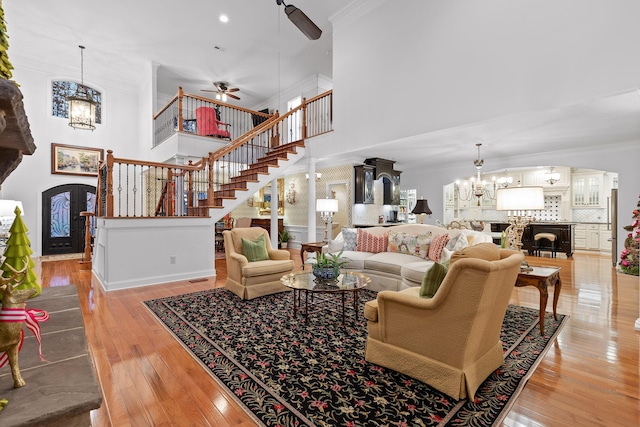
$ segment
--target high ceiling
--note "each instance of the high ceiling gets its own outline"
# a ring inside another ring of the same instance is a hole
[[[168,96],[174,95],[180,85],[189,93],[204,94],[201,89],[214,89],[213,81],[223,81],[239,89],[240,101],[230,100],[235,105],[251,108],[275,96],[278,92],[316,74],[332,77],[332,29],[329,19],[350,3],[344,0],[295,0],[295,4],[324,31],[318,41],[310,41],[288,20],[283,7],[276,4],[276,0],[212,0],[100,1],[68,0],[61,2],[46,0],[5,0],[3,4],[10,46],[9,57],[23,67],[41,69],[43,65],[53,67],[62,75],[79,74],[80,52],[77,45],[84,45],[84,78],[89,84],[123,86],[122,68],[126,69],[129,86],[135,90],[153,61],[158,67],[158,92]],[[529,112],[410,137],[402,140],[404,150],[398,150],[397,141],[387,141],[351,152],[354,158],[381,157],[395,160],[405,168],[425,166],[431,159],[438,164],[462,160],[471,162],[476,155],[474,145],[479,135],[490,143],[483,146],[483,157],[496,158],[555,151],[560,146],[567,149],[621,142],[638,141],[640,134],[640,97],[635,90],[554,110]],[[223,23],[218,19],[221,14],[229,16],[229,22]],[[337,156],[344,156],[344,152],[332,151]]]
[[[76,74],[80,66],[80,45],[84,45],[84,80],[99,85],[116,75],[113,84],[121,85],[123,65],[132,85],[145,73],[145,63],[152,61],[158,65],[158,92],[174,96],[180,85],[189,93],[204,94],[200,89],[214,89],[213,82],[222,81],[240,89],[241,101],[230,100],[237,106],[251,107],[277,94],[279,88],[293,85],[315,74],[332,77],[332,32],[329,18],[348,3],[343,0],[296,0],[293,4],[301,9],[324,32],[318,41],[310,41],[289,20],[284,12],[284,6],[278,6],[275,0],[179,0],[130,1],[122,0],[102,1],[68,0],[61,2],[46,0],[5,0],[3,4],[10,46],[9,59],[24,58],[42,64],[55,64],[57,68]],[[218,19],[223,13],[230,20],[225,24]]]

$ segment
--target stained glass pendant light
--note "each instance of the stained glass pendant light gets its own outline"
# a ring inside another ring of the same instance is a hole
[[[83,52],[85,48],[84,46],[80,45],[81,59],[81,83],[77,87],[76,92],[72,95],[67,97],[69,109],[69,125],[75,129],[84,129],[93,131],[96,127],[95,125],[96,115],[96,106],[97,104],[87,92],[86,88],[83,81]]]

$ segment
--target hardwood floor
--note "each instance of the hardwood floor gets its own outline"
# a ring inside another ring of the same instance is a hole
[[[146,300],[224,286],[226,271],[224,260],[216,260],[217,277],[198,282],[185,281],[107,293],[93,287],[90,271],[81,271],[77,260],[36,262],[42,286],[76,285],[79,291],[89,347],[104,394],[102,407],[92,412],[92,426],[252,426],[257,425],[200,366],[146,309],[141,303]],[[562,290],[557,312],[570,315],[571,319],[553,344],[512,408],[503,426],[640,426],[639,358],[640,350],[640,332],[634,331],[634,322],[639,317],[638,277],[615,273],[609,256],[579,252],[571,259],[526,257],[530,265],[553,265],[561,267]],[[514,304],[538,308],[540,293],[533,287],[514,288],[511,300]],[[300,265],[299,250],[290,250],[293,259]]]

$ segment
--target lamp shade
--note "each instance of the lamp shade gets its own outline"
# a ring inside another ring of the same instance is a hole
[[[496,209],[500,211],[535,210],[544,210],[544,192],[542,187],[511,187],[509,188],[501,188],[497,190],[496,203]]]
[[[338,200],[336,199],[317,199],[316,204],[316,211],[319,212],[338,212]]]
[[[425,214],[429,215],[433,213],[432,212],[429,207],[428,205],[428,201],[425,199],[418,199],[415,206],[411,212],[413,214]]]
[[[4,199],[6,200],[0,200],[0,217],[15,216],[15,208],[17,207],[21,210],[21,215],[24,215],[24,211],[23,206],[21,201],[11,200]]]

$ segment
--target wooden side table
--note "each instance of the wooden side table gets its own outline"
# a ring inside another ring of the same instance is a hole
[[[515,285],[516,287],[531,286],[538,288],[540,295],[540,305],[539,322],[541,334],[544,335],[544,319],[548,297],[548,286],[554,286],[553,309],[554,318],[557,320],[557,314],[556,310],[561,288],[560,267],[531,267],[532,271],[522,271],[518,276]]]
[[[304,267],[304,253],[307,252],[314,252],[318,255],[320,255],[322,251],[322,247],[328,243],[324,242],[307,242],[301,244],[300,254],[303,265]]]

